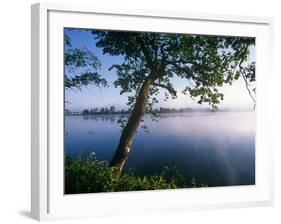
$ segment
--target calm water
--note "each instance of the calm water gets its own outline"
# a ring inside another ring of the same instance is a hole
[[[211,113],[205,112],[200,113],[194,112],[195,113],[175,114],[167,114],[161,115],[159,122],[151,121],[147,115],[145,118],[145,124],[150,128],[150,134],[146,133],[140,128],[133,141],[133,148],[126,165],[134,170],[136,174],[143,175],[155,174],[162,169],[164,165],[176,165],[182,172],[187,180],[194,176],[199,182],[212,186],[236,185],[255,184],[255,112],[223,112]],[[119,115],[101,115],[77,116],[65,116],[65,151],[67,155],[84,158],[92,152],[95,152],[99,160],[106,160],[110,161],[118,143],[121,130],[117,123]]]

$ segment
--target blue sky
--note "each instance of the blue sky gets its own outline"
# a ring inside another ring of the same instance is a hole
[[[122,56],[116,56],[104,55],[101,48],[97,48],[95,45],[96,42],[93,37],[88,31],[81,29],[65,29],[65,33],[71,38],[71,44],[73,48],[86,48],[95,54],[101,62],[101,66],[99,73],[107,80],[109,87],[100,87],[89,85],[91,86],[82,87],[81,91],[77,90],[77,91],[66,89],[65,94],[65,100],[67,101],[66,108],[72,111],[79,111],[86,109],[114,106],[118,109],[123,109],[127,108],[126,104],[128,95],[120,95],[120,88],[114,88],[113,83],[117,77],[114,70],[108,71],[108,69],[114,64],[122,63]],[[224,93],[224,100],[219,107],[221,108],[236,109],[252,109],[253,104],[242,80],[238,80],[231,86],[225,86],[221,88],[221,92]],[[168,107],[181,108],[190,107],[194,108],[203,107],[208,107],[207,104],[201,106],[199,105],[187,95],[181,94],[181,90],[185,89],[186,84],[183,79],[175,77],[172,82],[176,90],[178,90],[178,98],[174,100],[172,99],[165,102],[163,91],[159,97],[159,104],[155,107]],[[255,49],[250,49],[250,61],[255,60]]]

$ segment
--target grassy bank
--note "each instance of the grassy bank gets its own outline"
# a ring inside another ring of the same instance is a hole
[[[75,159],[68,157],[65,158],[65,193],[68,194],[87,193],[104,192],[132,191],[145,190],[172,189],[180,188],[203,187],[207,185],[198,184],[193,177],[188,184],[185,180],[182,175],[176,167],[164,167],[162,172],[158,174],[150,176],[145,176],[141,177],[136,175],[131,171],[124,171],[120,177],[117,177],[113,169],[109,167],[107,161],[98,161],[94,155],[85,160]]]

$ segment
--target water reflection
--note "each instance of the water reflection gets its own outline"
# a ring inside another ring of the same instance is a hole
[[[149,115],[145,117],[145,123],[150,129],[150,135],[139,130],[134,139],[132,152],[127,162],[126,167],[131,167],[138,175],[148,174],[152,174],[159,171],[166,165],[177,165],[181,170],[187,179],[193,176],[210,186],[255,184],[255,113],[251,112],[219,113],[202,113],[168,114],[162,114],[158,122],[152,122]],[[96,152],[98,158],[102,160],[110,160],[117,146],[121,129],[117,123],[120,115],[88,115],[86,116],[66,116],[65,122],[67,135],[65,135],[65,150],[68,155],[84,157],[93,151]]]

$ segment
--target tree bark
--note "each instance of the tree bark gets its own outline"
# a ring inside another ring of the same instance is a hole
[[[148,77],[144,82],[141,87],[138,95],[136,101],[134,108],[128,121],[121,135],[118,146],[114,155],[110,163],[110,166],[116,168],[117,175],[120,176],[123,168],[127,160],[131,150],[132,142],[133,137],[138,127],[145,112],[145,108],[148,98],[149,92],[149,88],[153,82],[152,78]]]

